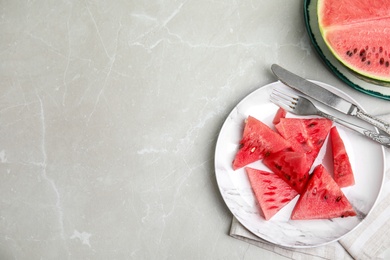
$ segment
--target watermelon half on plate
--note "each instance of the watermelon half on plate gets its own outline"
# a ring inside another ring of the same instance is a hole
[[[324,41],[329,49],[340,62],[353,71],[362,76],[378,84],[385,84],[390,82],[390,25],[390,1],[386,0],[365,1],[349,0],[318,0],[318,22],[320,31]]]

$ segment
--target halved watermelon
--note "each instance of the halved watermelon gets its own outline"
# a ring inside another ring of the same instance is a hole
[[[245,169],[247,173],[252,189],[255,195],[257,201],[263,213],[266,220],[268,220],[273,217],[276,213],[293,199],[293,198],[299,194],[293,189],[284,181],[275,174],[268,172],[247,167]]]
[[[308,183],[304,192],[300,196],[292,212],[291,219],[296,220],[319,219],[328,219],[340,217],[356,216],[356,213],[347,198],[333,179],[322,165],[318,165],[315,169]]]
[[[341,187],[345,187],[354,185],[355,183],[354,177],[348,154],[347,154],[344,143],[340,136],[336,127],[331,127],[330,134],[332,146],[334,173],[333,177],[337,184]]]
[[[309,179],[309,171],[311,166],[307,164],[307,158],[306,154],[301,152],[285,151],[279,151],[279,152],[271,154],[263,159],[263,163],[270,169],[299,193],[302,192],[306,184]]]
[[[290,146],[289,142],[287,141],[276,132],[262,122],[251,116],[249,116],[246,121],[243,136],[240,142],[240,147],[234,159],[233,164],[233,169],[235,170],[255,161],[263,159],[265,155],[289,148]]]
[[[310,168],[317,156],[330,130],[332,123],[330,120],[323,118],[313,118],[309,119],[293,118],[281,118],[279,123],[275,125],[276,128],[281,135],[290,142],[293,150],[297,152],[301,152],[306,153],[307,157],[307,163]]]
[[[319,0],[317,6],[319,27],[322,36],[329,49],[340,62],[357,73],[371,79],[375,79],[375,82],[381,84],[380,80],[386,83],[390,82],[390,44],[389,40],[390,36],[390,0],[384,0],[366,1],[360,0]]]

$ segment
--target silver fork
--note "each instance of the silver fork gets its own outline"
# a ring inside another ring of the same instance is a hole
[[[270,96],[271,102],[294,114],[301,115],[317,115],[331,120],[335,122],[348,128],[358,132],[374,141],[375,141],[386,147],[390,147],[390,136],[381,134],[375,132],[356,125],[348,122],[341,119],[328,114],[320,110],[308,99],[302,96],[288,92],[288,93],[274,88]]]

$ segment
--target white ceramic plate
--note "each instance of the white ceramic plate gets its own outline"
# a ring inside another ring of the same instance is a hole
[[[372,96],[388,100],[390,100],[390,88],[388,85],[387,87],[376,85],[360,79],[354,74],[344,66],[335,58],[326,45],[321,35],[318,24],[317,9],[317,0],[304,0],[304,15],[306,28],[311,41],[317,53],[323,61],[328,68],[340,79],[351,87],[357,90]]]
[[[232,170],[232,162],[238,148],[244,125],[244,121],[249,115],[253,116],[272,127],[272,120],[278,107],[269,101],[269,95],[274,87],[287,88],[281,82],[275,82],[258,89],[242,100],[232,111],[227,118],[220,132],[216,146],[215,159],[215,170],[219,189],[224,200],[230,210],[240,223],[255,235],[272,243],[282,246],[299,248],[319,246],[337,240],[358,226],[369,213],[373,207],[380,192],[384,178],[385,164],[384,150],[382,146],[356,133],[337,125],[340,134],[344,141],[353,168],[356,185],[342,189],[358,213],[357,217],[338,218],[329,220],[290,220],[290,215],[298,196],[274,216],[271,220],[267,221],[261,216],[246,174],[243,168],[236,171]],[[313,167],[321,163],[329,170],[333,170],[330,154],[326,152],[330,144],[326,140]],[[320,82],[316,82],[333,92],[358,104],[355,100],[335,88]],[[247,166],[269,171],[267,167],[259,161]]]

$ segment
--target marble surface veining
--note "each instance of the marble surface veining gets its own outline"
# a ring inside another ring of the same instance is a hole
[[[369,112],[378,115],[390,112],[387,101],[371,98],[346,86],[326,69],[311,47],[303,23],[303,1],[161,1],[24,1],[2,0],[0,6],[0,259],[259,259],[285,259],[279,256],[227,236],[232,217],[218,191],[213,164],[215,144],[222,123],[233,107],[245,96],[256,89],[275,80],[270,71],[270,64],[278,63],[306,77],[338,86],[367,106],[375,102],[376,106],[369,106]]]

